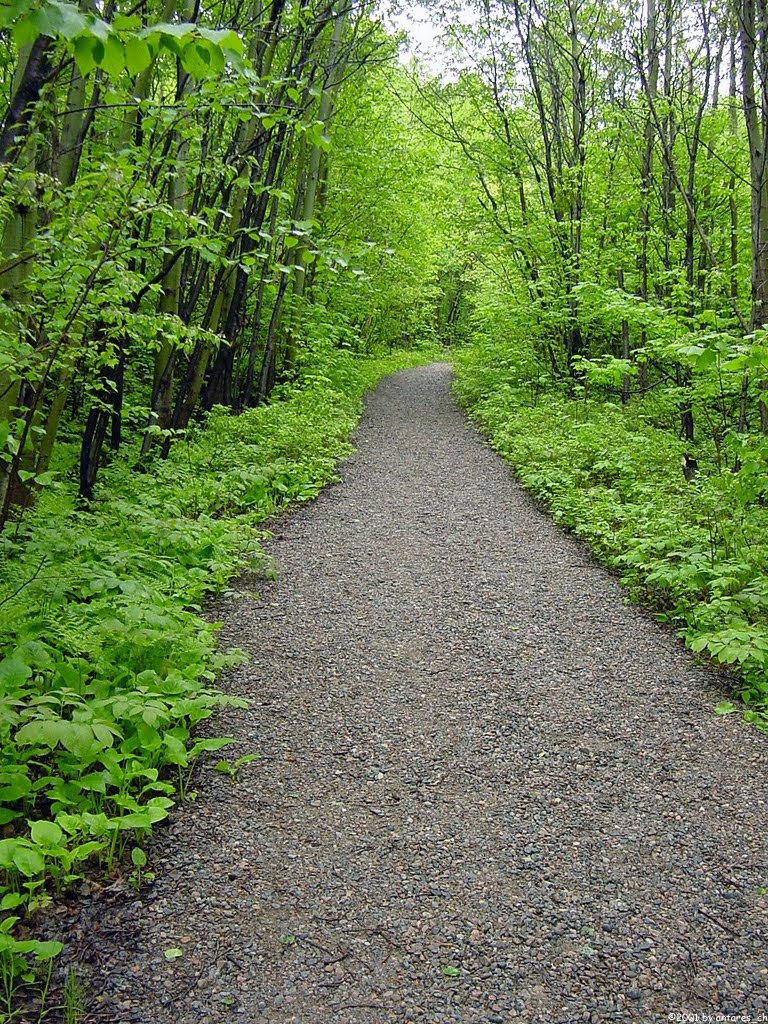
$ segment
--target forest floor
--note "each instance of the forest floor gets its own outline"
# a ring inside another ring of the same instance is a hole
[[[253,699],[249,711],[228,710],[214,725],[238,738],[230,759],[255,751],[261,758],[242,768],[239,783],[206,767],[198,781],[198,799],[178,810],[148,848],[157,880],[139,893],[120,885],[85,900],[59,925],[92,999],[87,1021],[96,1024],[418,1024],[674,1020],[676,1014],[768,1014],[768,738],[731,716],[716,717],[712,707],[726,695],[723,679],[696,664],[674,636],[628,605],[616,580],[593,563],[584,545],[551,525],[451,401],[449,366],[436,364],[391,376],[372,394],[342,483],[279,523],[270,548],[279,569],[279,583],[244,580],[218,607],[226,642],[245,648],[252,661],[225,677],[226,689]]]

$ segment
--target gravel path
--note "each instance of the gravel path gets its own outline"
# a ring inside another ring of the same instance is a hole
[[[343,483],[282,522],[271,545],[281,576],[257,597],[245,586],[224,604],[225,639],[250,651],[253,663],[230,674],[227,687],[254,700],[249,712],[228,712],[225,727],[238,736],[237,752],[258,751],[262,759],[244,768],[240,784],[207,771],[197,803],[181,811],[152,847],[159,880],[139,896],[118,891],[95,900],[83,911],[81,957],[94,1001],[88,1021],[151,1024],[355,1024],[660,1021],[685,1013],[767,1014],[768,740],[736,719],[711,714],[723,691],[717,676],[697,667],[672,635],[623,602],[618,583],[593,563],[580,543],[556,529],[518,487],[501,461],[466,424],[449,396],[449,367],[438,364],[388,377],[371,397]],[[168,946],[184,950],[174,963],[164,958]]]

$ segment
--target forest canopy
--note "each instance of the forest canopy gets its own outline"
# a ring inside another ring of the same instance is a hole
[[[276,3],[105,7],[46,2],[3,4],[2,261],[0,384],[0,524],[53,480],[52,459],[62,427],[78,435],[79,492],[91,499],[101,463],[136,434],[142,459],[162,453],[199,412],[220,404],[238,410],[265,401],[314,345],[405,345],[429,333],[454,341],[458,330],[521,314],[529,328],[524,350],[537,372],[608,388],[624,402],[665,380],[677,389],[681,432],[694,441],[694,405],[702,388],[720,422],[711,429],[721,457],[726,432],[768,422],[762,391],[768,373],[763,328],[768,315],[765,110],[766,48],[760,10],[753,4],[647,3],[641,11],[618,4],[512,2],[429,6],[442,40],[440,64],[402,66],[396,39],[370,4]]]
[[[219,404],[238,410],[268,400],[277,381],[290,378],[303,355],[321,342],[365,348],[406,343],[430,322],[424,304],[439,256],[442,219],[427,212],[426,167],[433,165],[430,136],[417,130],[406,106],[393,105],[389,78],[405,78],[397,61],[397,47],[366,5],[262,3],[175,7],[70,5],[55,1],[2,6],[4,119],[0,145],[3,233],[1,284],[0,418],[3,458],[0,467],[0,524],[50,482],[62,427],[79,438],[79,494],[91,499],[100,464],[138,430],[142,459],[167,449],[196,413]]]

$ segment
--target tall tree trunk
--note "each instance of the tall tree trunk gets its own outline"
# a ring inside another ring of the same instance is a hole
[[[29,47],[23,47],[19,57],[19,62],[12,86],[11,99],[0,127],[0,163],[9,163],[24,147],[33,115],[44,85],[51,73],[51,55],[54,45],[54,40],[41,34]]]
[[[51,72],[50,56],[54,41],[41,35],[33,44],[22,48],[11,88],[11,98],[0,129],[0,164],[13,164],[21,171],[34,172],[37,146],[28,140],[31,122],[44,85]],[[4,292],[5,309],[0,321],[0,331],[12,337],[21,335],[26,339],[29,326],[23,313],[17,313],[13,307],[24,300],[24,284],[29,272],[29,246],[37,231],[37,206],[33,173],[21,187],[3,226],[0,250],[2,261],[8,268],[0,279],[0,286]],[[0,420],[13,424],[26,418],[23,399],[25,383],[21,370],[0,370]],[[0,462],[0,529],[17,494],[25,495],[26,491],[17,475],[20,464],[19,458]],[[26,437],[28,425],[22,428]]]
[[[63,118],[60,142],[60,151],[57,163],[57,176],[65,187],[71,186],[75,180],[79,165],[83,141],[82,133],[85,111],[86,81],[73,61],[66,104],[66,111]]]
[[[622,359],[628,362],[631,356],[629,326],[628,321],[624,317],[621,322],[622,355]],[[626,405],[629,402],[631,393],[631,378],[628,374],[624,374],[622,378],[621,398],[622,404]],[[617,283],[619,288],[623,291],[625,286],[623,267],[617,267]]]
[[[327,133],[336,97],[343,75],[345,61],[339,56],[342,38],[351,8],[350,0],[344,0],[334,19],[332,33],[325,64],[324,80],[317,117],[323,131]],[[287,336],[284,363],[286,369],[291,368],[296,360],[299,329],[298,318],[301,312],[301,301],[304,296],[307,271],[306,257],[308,246],[308,234],[303,233],[293,253],[294,272],[292,294],[292,316]],[[300,219],[307,225],[315,219],[317,193],[320,180],[323,152],[321,145],[315,144],[310,151],[305,177]]]
[[[176,345],[165,336],[156,352],[153,377],[153,386],[148,427],[166,430],[171,426],[173,381],[178,352]],[[173,168],[168,177],[167,192],[168,204],[175,213],[183,214],[187,204],[187,165],[189,145],[187,131],[174,132],[169,142],[169,151],[177,150]],[[167,316],[178,316],[181,308],[182,259],[175,259],[161,281],[161,293],[158,304],[158,313]],[[177,58],[176,67],[176,102],[182,104],[189,89],[190,79]],[[194,18],[195,6],[190,0],[179,3],[175,0],[166,0],[166,11],[170,13],[179,6],[185,19]],[[178,229],[171,224],[166,230],[165,244],[168,251],[174,251],[180,243]],[[144,457],[158,441],[157,431],[151,429],[144,432],[141,453]],[[138,77],[137,87],[140,95],[146,95],[150,86],[148,70]],[[138,131],[139,123],[137,119],[134,123],[134,131]]]
[[[81,443],[79,470],[79,492],[81,497],[89,501],[93,499],[95,483],[109,426],[117,414],[121,397],[119,382],[121,371],[119,353],[112,366],[103,366],[99,375],[99,384],[93,396]]]
[[[250,406],[252,398],[256,363],[266,287],[272,271],[270,260],[266,259],[262,268],[257,293],[253,324],[244,384],[238,405],[241,410]],[[272,200],[268,233],[271,239],[274,239],[277,218],[279,206],[277,197],[273,195]]]
[[[737,13],[741,61],[743,107],[750,154],[752,262],[751,287],[751,327],[755,330],[768,325],[768,158],[766,132],[768,124],[768,42],[766,20],[768,16],[765,0],[737,0]],[[768,380],[762,380],[759,385],[764,396],[760,402],[760,420],[763,433],[768,435]]]
[[[638,273],[638,295],[647,302],[649,291],[649,246],[651,222],[650,213],[653,184],[653,163],[655,136],[654,118],[649,110],[644,123],[641,159]],[[646,88],[651,106],[655,103],[658,95],[659,61],[657,30],[656,0],[647,0],[646,16]],[[640,394],[644,396],[647,389],[647,360],[640,361],[638,382]],[[647,344],[647,331],[643,326],[640,343],[643,350]]]

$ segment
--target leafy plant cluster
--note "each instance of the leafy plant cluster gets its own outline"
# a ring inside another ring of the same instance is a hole
[[[515,346],[485,343],[457,353],[456,394],[529,491],[551,508],[554,519],[587,541],[601,561],[618,570],[633,597],[655,608],[660,619],[676,626],[690,648],[739,674],[739,695],[752,707],[747,716],[768,731],[768,503],[768,439],[729,432],[718,443],[700,441],[697,453],[700,470],[691,484],[681,474],[681,457],[689,450],[684,441],[664,427],[675,412],[676,396],[665,392],[628,406],[549,393],[538,395],[523,370],[509,357]],[[739,471],[730,471],[737,459]]]
[[[349,436],[360,414],[362,393],[386,373],[425,360],[424,350],[369,358],[329,347],[304,358],[292,384],[283,386],[280,401],[233,416],[216,406],[206,425],[173,444],[169,457],[140,473],[118,460],[104,473],[104,497],[85,510],[77,501],[74,485],[54,485],[16,531],[3,533],[0,550],[0,784],[0,1013],[12,1018],[16,993],[61,946],[29,937],[26,920],[91,867],[116,872],[129,848],[136,873],[145,868],[144,840],[187,790],[199,755],[228,745],[228,738],[195,735],[195,728],[224,704],[240,704],[215,686],[218,673],[240,656],[216,649],[216,628],[201,614],[205,594],[221,589],[239,569],[267,567],[261,544],[264,522],[287,506],[313,497],[334,476],[338,460],[350,451]]]

